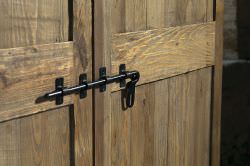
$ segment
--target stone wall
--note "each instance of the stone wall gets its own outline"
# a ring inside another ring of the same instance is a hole
[[[224,38],[225,36],[224,45],[224,62],[223,81],[222,110],[221,155],[221,166],[250,166],[250,110],[250,64],[250,0],[225,0],[225,17]]]
[[[250,59],[250,0],[237,0],[237,16],[238,34],[238,50],[240,59]]]
[[[225,0],[225,15],[224,38],[225,38],[224,43],[225,51],[224,49],[225,54],[224,59],[228,60],[245,59],[250,59],[250,0]]]
[[[229,60],[233,60],[238,59],[238,48],[237,39],[238,35],[237,26],[237,5],[236,0],[225,0],[225,12],[224,35],[224,59]]]

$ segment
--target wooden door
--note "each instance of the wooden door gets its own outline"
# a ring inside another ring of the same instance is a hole
[[[130,109],[123,109],[123,94],[118,85],[110,86],[106,93],[95,92],[95,164],[109,166],[183,166],[209,166],[211,160],[214,165],[218,164],[218,148],[218,131],[219,124],[221,49],[221,23],[215,23],[215,3],[211,0],[108,0],[102,1],[94,0],[94,32],[95,68],[96,78],[98,78],[98,68],[105,65],[111,75],[117,73],[120,64],[126,64],[128,70],[136,70],[140,72],[141,78],[136,88],[136,98],[134,107]],[[218,19],[222,19],[222,1],[218,1]],[[214,138],[212,147],[210,137]],[[211,151],[215,152],[212,159]],[[217,92],[213,92],[215,87]]]
[[[42,101],[38,99],[46,93],[55,90],[55,79],[59,77],[64,77],[65,81],[65,86],[70,86],[78,84],[78,78],[79,73],[87,73],[90,81],[92,77],[92,48],[91,1],[85,0],[76,0],[72,1],[64,0],[2,0],[0,3],[0,18],[1,22],[0,27],[0,166],[33,166],[38,165],[49,166],[78,165],[92,165],[93,154],[92,145],[92,95],[91,91],[86,99],[79,101],[79,96],[65,96],[63,105],[57,106],[54,101]]]

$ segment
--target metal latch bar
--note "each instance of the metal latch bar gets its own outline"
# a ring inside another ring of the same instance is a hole
[[[118,75],[112,76],[106,76],[106,68],[104,67],[100,68],[99,75],[100,73],[100,79],[96,81],[92,82],[87,82],[87,78],[86,74],[81,74],[79,77],[79,85],[72,87],[64,87],[64,78],[57,78],[55,82],[55,91],[45,94],[44,97],[46,99],[55,99],[56,101],[56,105],[60,105],[64,102],[63,100],[64,96],[70,95],[73,94],[79,94],[81,99],[86,97],[87,95],[87,90],[94,88],[100,88],[100,92],[102,92],[106,91],[106,85],[110,84],[115,83],[115,82],[120,83],[120,87],[125,87],[126,95],[126,101],[127,107],[131,107],[134,105],[135,87],[136,83],[138,82],[140,77],[140,73],[137,71],[126,71],[126,67],[124,64],[120,65],[120,70]],[[126,79],[130,79],[130,83],[129,81],[126,85]]]

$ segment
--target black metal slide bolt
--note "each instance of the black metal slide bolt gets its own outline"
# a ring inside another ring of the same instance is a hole
[[[72,94],[79,94],[81,99],[86,97],[87,95],[87,90],[94,88],[100,88],[101,93],[102,92],[106,91],[106,85],[109,84],[116,83],[120,83],[120,87],[125,87],[126,95],[126,103],[127,107],[133,107],[135,98],[135,89],[136,85],[140,78],[140,73],[137,71],[126,71],[126,67],[124,63],[120,65],[120,70],[119,75],[112,76],[110,77],[106,76],[106,68],[104,67],[100,68],[100,79],[96,81],[92,82],[87,82],[87,78],[86,74],[81,74],[79,78],[79,85],[72,87],[66,88],[68,87],[64,87],[64,80],[65,79],[61,78],[56,79],[55,84],[55,91],[45,94],[44,97],[46,99],[55,99],[56,101],[56,105],[60,105],[63,104],[63,100],[64,96]],[[126,79],[130,79],[130,83],[129,81],[126,85]]]

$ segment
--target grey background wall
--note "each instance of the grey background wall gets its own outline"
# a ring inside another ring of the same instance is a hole
[[[236,0],[225,0],[225,14],[224,19],[225,17],[224,30],[224,59],[233,60],[240,58],[238,56],[237,40],[238,36],[237,21],[237,5]]]
[[[224,34],[225,38],[224,43],[224,63],[223,86],[222,116],[222,137],[221,156],[222,166],[250,166],[250,60],[250,0],[225,0],[225,25]]]
[[[225,41],[224,43],[225,47],[225,54],[224,59],[229,60],[241,59],[245,59],[249,60],[250,58],[250,0],[225,0],[225,27],[224,31]]]
[[[242,59],[250,59],[250,1],[248,0],[237,0],[237,16],[238,34],[238,46],[239,58]]]

